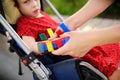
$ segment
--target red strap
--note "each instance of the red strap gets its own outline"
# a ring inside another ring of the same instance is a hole
[[[64,33],[62,30],[59,29],[55,32],[57,35],[58,36]]]

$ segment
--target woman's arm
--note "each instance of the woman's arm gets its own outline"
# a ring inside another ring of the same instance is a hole
[[[120,68],[118,67],[119,68],[115,70],[113,74],[109,77],[109,80],[120,80]]]
[[[116,26],[112,26],[107,28],[99,29],[94,31],[94,29],[93,32],[94,32],[93,35],[94,38],[92,39],[96,39],[94,40],[98,43],[94,44],[96,45],[94,46],[99,45],[113,43],[120,42],[120,25],[114,25]]]
[[[120,25],[116,25],[118,26],[114,26],[106,28],[96,30],[84,31],[73,31],[63,34],[62,37],[69,36],[70,38],[70,40],[62,47],[58,49],[53,52],[52,53],[56,55],[67,55],[78,56],[82,57],[83,56],[91,49],[96,46],[97,46],[110,43],[120,42]]]
[[[109,6],[113,3],[114,0],[87,0],[89,1],[85,4],[86,5],[82,7],[84,8],[82,8],[74,14],[65,20],[64,23],[68,26],[70,30],[74,30],[79,27],[90,19],[96,16],[102,12]]]
[[[68,27],[71,31],[75,30],[86,22],[92,18],[96,16],[102,12],[115,1],[113,0],[88,0],[88,2],[82,7],[84,8],[82,8],[71,16],[64,20],[63,22],[64,22],[67,27],[68,25]],[[59,32],[57,31],[62,29],[59,27],[58,27],[55,32],[55,34],[53,38],[50,39],[53,39],[58,36],[57,32]]]

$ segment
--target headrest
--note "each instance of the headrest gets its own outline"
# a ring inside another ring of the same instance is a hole
[[[19,11],[14,5],[14,1],[12,0],[2,0],[3,9],[5,14],[6,20],[9,22],[7,23],[14,24],[15,24],[17,20],[21,15]]]

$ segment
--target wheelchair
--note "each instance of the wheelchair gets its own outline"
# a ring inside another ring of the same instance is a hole
[[[7,44],[8,43],[10,44],[9,51],[12,52],[16,52],[16,53],[20,59],[20,61],[24,63],[24,65],[30,69],[32,72],[33,70],[33,76],[35,80],[108,80],[107,77],[94,67],[92,65],[85,61],[78,58],[72,58],[69,56],[58,56],[50,55],[49,53],[44,55],[40,57],[37,56],[30,50],[29,49],[18,35],[15,30],[15,23],[13,24],[7,21],[5,13],[3,6],[4,6],[2,2],[6,0],[0,0],[0,33],[8,38]],[[58,17],[62,22],[63,19],[59,13],[49,0],[40,0],[41,2],[41,6],[42,10],[44,10],[44,6],[43,8],[44,2],[48,4],[53,11]],[[27,61],[27,64],[25,64],[25,61]],[[8,34],[9,32],[9,36]],[[53,57],[50,57],[51,56]],[[20,73],[21,75],[21,72]]]

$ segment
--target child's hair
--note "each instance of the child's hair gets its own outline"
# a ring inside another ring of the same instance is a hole
[[[15,2],[15,6],[18,7],[18,1],[16,0],[12,0]]]

